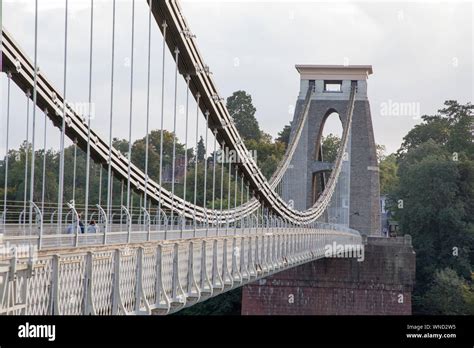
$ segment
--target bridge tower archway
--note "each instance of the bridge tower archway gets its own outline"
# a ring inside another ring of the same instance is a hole
[[[313,148],[312,161],[313,161],[312,180],[312,198],[311,203],[314,204],[324,190],[327,182],[332,171],[337,154],[338,139],[342,139],[343,131],[343,126],[339,112],[333,108],[329,108],[325,113],[322,119],[322,123],[315,138],[315,142],[312,144]]]
[[[350,165],[349,204],[349,226],[367,235],[380,235],[380,209],[379,174],[369,101],[367,94],[367,80],[373,69],[370,65],[350,65],[346,66],[330,65],[297,65],[296,69],[300,74],[300,91],[297,101],[292,126],[297,125],[304,106],[304,99],[308,88],[315,88],[311,99],[308,113],[299,142],[286,175],[283,180],[282,191],[283,198],[287,201],[292,200],[295,208],[301,210],[308,209],[313,205],[319,193],[317,178],[323,176],[331,170],[330,165],[319,159],[320,146],[324,128],[329,116],[337,113],[344,129],[345,128],[350,96],[351,85],[356,83],[356,90],[351,129],[351,138],[349,146]],[[295,129],[292,130],[290,137],[295,136]]]

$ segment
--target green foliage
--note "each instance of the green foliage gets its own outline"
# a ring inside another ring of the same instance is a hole
[[[473,240],[472,227],[472,217],[466,216],[464,209],[464,203],[459,196],[459,187],[460,177],[457,163],[450,160],[441,147],[432,141],[428,141],[409,153],[399,167],[400,185],[398,195],[403,201],[403,208],[396,211],[401,230],[412,235],[418,257],[417,268],[417,278],[421,280],[420,289],[432,279],[435,268],[451,267],[465,275],[471,273],[468,258],[468,250]],[[453,251],[454,246],[459,249],[459,256],[453,257]],[[422,152],[424,156],[418,159]]]
[[[336,160],[339,148],[341,143],[341,139],[338,136],[331,133],[327,136],[326,137],[322,136],[322,144],[323,160],[326,162],[334,163]]]
[[[18,150],[9,149],[8,154],[8,185],[7,200],[13,200],[22,201],[24,197],[25,187],[24,177],[25,173],[25,165],[26,157],[28,160],[28,166],[27,179],[30,180],[32,151],[31,145],[24,142]],[[46,156],[45,179],[45,200],[57,200],[57,181],[55,181],[59,168],[59,158],[58,154],[51,150],[46,150]],[[41,200],[41,191],[44,150],[39,150],[35,152],[35,183],[34,200]],[[6,162],[4,158],[1,164],[0,171],[0,187],[1,199],[3,200],[5,177],[5,168]],[[29,200],[29,182],[26,188],[27,192],[27,200]],[[65,154],[67,160],[69,152]]]
[[[197,161],[201,162],[204,161],[206,150],[202,136],[201,136],[199,141],[197,145]]]
[[[204,205],[204,191],[206,191],[206,205],[208,208],[212,208],[212,187],[213,165],[208,160],[207,177],[206,186],[205,184],[204,162],[197,164],[197,177],[196,203],[201,206]],[[222,193],[223,198],[222,203],[223,210],[229,207],[233,208],[235,204],[235,180],[231,177],[230,190],[230,203],[228,199],[229,195],[229,165],[224,163],[224,174],[222,184],[223,188]],[[186,200],[194,203],[195,171],[195,164],[191,163],[187,172]],[[220,208],[221,186],[221,178],[222,164],[216,164],[215,185],[215,197],[214,206],[216,209]],[[239,179],[237,183],[237,205],[242,204],[241,198],[242,194],[241,189],[241,180]],[[183,198],[183,185],[181,184],[176,186],[174,193]],[[244,186],[244,201],[246,201],[246,190]],[[232,175],[236,174],[233,170]]]
[[[227,98],[227,108],[235,123],[235,125],[241,136],[244,140],[253,140],[257,141],[260,139],[261,133],[257,119],[255,117],[256,108],[252,105],[252,97],[244,91],[237,91]]]
[[[474,145],[470,131],[470,126],[474,109],[474,106],[469,103],[462,105],[455,101],[449,100],[444,103],[445,108],[439,110],[438,114],[430,116],[426,115],[422,116],[424,122],[415,126],[405,137],[401,147],[398,151],[399,156],[403,156],[408,150],[415,148],[431,139],[436,143],[443,146],[449,152],[463,152],[474,155]]]
[[[10,149],[8,154],[9,170],[7,200],[13,200],[22,201],[24,196],[24,177],[26,153],[28,153],[28,180],[31,172],[31,145],[24,142],[18,150]],[[51,149],[46,151],[45,182],[45,202],[57,202],[58,197],[59,167],[60,156],[58,152]],[[107,192],[107,165],[90,162],[90,191],[89,200],[90,204],[104,203]],[[77,204],[84,204],[85,198],[86,163],[86,152],[77,147],[75,191],[75,199]],[[159,181],[159,154],[161,135],[161,131],[155,130],[149,134],[149,151],[148,172],[151,179]],[[73,196],[74,170],[74,144],[65,148],[64,156],[65,160],[64,177],[64,201],[70,201]],[[36,150],[35,155],[35,184],[34,201],[41,201],[42,189],[43,166],[44,150]],[[145,167],[145,137],[132,143],[132,162],[143,171]],[[173,143],[174,137],[172,132],[163,131],[163,167],[171,164]],[[128,140],[113,138],[113,146],[125,156],[128,156]],[[114,177],[112,190],[114,205],[120,205],[121,182]],[[3,200],[5,176],[5,160],[2,160],[0,170],[0,193]],[[184,155],[184,146],[176,141],[176,154],[180,156]],[[193,160],[192,149],[188,149],[188,162]],[[102,185],[100,181],[100,173],[102,169]]]
[[[282,131],[279,132],[277,137],[276,140],[285,144],[285,148],[288,146],[290,138],[291,130],[291,125],[285,125]]]
[[[394,192],[398,185],[398,178],[397,174],[398,166],[397,159],[395,154],[391,154],[386,156],[381,160],[379,165],[380,171],[380,194],[388,194]]]
[[[386,149],[385,145],[377,144],[376,145],[376,152],[378,163],[380,164],[381,161],[386,158],[385,153]]]
[[[209,299],[204,302],[199,303],[193,306],[180,311],[175,314],[178,315],[240,315],[241,309],[242,288],[238,288],[215,297]]]
[[[469,104],[461,105],[454,101],[447,101],[437,115],[423,117],[423,123],[416,126],[407,134],[397,154],[397,162],[390,154],[380,164],[383,190],[395,199],[403,201],[403,208],[395,211],[402,233],[412,235],[414,248],[417,254],[417,266],[414,308],[415,313],[445,314],[466,313],[462,308],[461,289],[466,286],[463,281],[470,278],[472,270],[472,261],[469,257],[474,247],[474,152],[472,139],[469,128],[472,117],[473,106]],[[396,170],[398,178],[393,175]]]
[[[112,146],[121,152],[122,155],[127,156],[128,154],[128,150],[129,144],[127,140],[123,139],[113,138],[112,142]]]
[[[468,283],[453,270],[449,268],[440,270],[436,270],[433,280],[428,290],[423,297],[415,299],[421,309],[421,312],[430,314],[443,315],[474,315],[474,309],[473,305],[474,301],[474,291]]]
[[[262,134],[259,140],[255,140],[251,139],[245,142],[246,145],[249,150],[254,151],[257,155],[257,163],[265,176],[268,180],[275,171],[279,163],[283,157],[285,152],[285,147],[284,143],[280,142],[273,142],[270,135],[262,132]]]

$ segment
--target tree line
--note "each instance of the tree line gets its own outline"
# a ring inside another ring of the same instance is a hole
[[[403,143],[398,151],[383,158],[380,164],[381,192],[388,195],[390,200],[390,208],[394,213],[394,218],[398,221],[401,234],[411,234],[416,255],[416,283],[413,295],[413,313],[418,314],[474,314],[473,264],[474,260],[474,142],[472,131],[474,106],[469,103],[464,105],[449,99],[435,115],[424,115],[421,123],[415,126],[403,139]]]

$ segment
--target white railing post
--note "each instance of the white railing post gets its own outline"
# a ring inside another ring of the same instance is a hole
[[[83,306],[83,315],[88,315],[92,314],[93,315],[97,314],[94,308],[92,292],[93,286],[92,282],[93,280],[92,274],[93,252],[89,251],[86,256],[85,269],[84,283]]]
[[[72,219],[72,226],[75,227],[76,232],[75,237],[75,247],[78,247],[79,243],[79,231],[81,230],[80,223],[80,219],[76,209],[75,210],[75,205],[74,201],[70,201],[72,202],[68,202],[67,205],[69,207],[70,211],[69,213],[73,212],[72,213],[76,220],[74,224],[74,219]],[[66,219],[66,224],[67,222],[67,217]]]
[[[59,311],[59,271],[60,255],[54,254],[52,260],[52,266],[51,287],[50,296],[49,311],[48,315],[56,315],[60,314]]]
[[[128,209],[124,206],[122,204],[121,209],[124,213],[125,212],[127,219],[127,242],[130,243],[131,241],[131,231],[132,225],[131,216]]]
[[[104,231],[104,235],[103,242],[104,246],[107,242],[108,224],[108,217],[106,213],[102,207],[98,204],[96,204],[96,206],[99,212],[99,219],[98,223],[103,223],[104,227],[103,226]],[[112,225],[113,223],[113,214],[112,216]],[[94,213],[91,216],[91,221],[93,216]],[[86,223],[88,223],[87,220]]]
[[[38,246],[38,250],[40,250],[42,247],[43,233],[43,215],[42,213],[36,204],[32,201],[30,201],[30,205],[32,205],[36,214],[36,224],[37,224],[39,228]],[[38,220],[39,220],[39,224],[38,224]]]
[[[151,239],[151,234],[150,219],[150,215],[146,208],[145,207],[141,207],[141,211],[143,212],[145,226],[147,234],[147,241],[150,241]]]

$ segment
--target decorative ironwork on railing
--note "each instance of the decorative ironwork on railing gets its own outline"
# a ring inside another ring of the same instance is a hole
[[[14,256],[0,265],[0,275],[4,280],[1,284],[0,314],[33,314],[37,315],[58,314],[64,315],[111,314],[169,314],[226,291],[286,269],[327,256],[325,246],[334,243],[349,246],[349,252],[362,242],[358,232],[348,229],[344,231],[327,224],[317,224],[305,227],[290,228],[269,222],[267,226],[259,228],[249,228],[241,235],[220,236],[130,244],[124,247],[94,247],[45,252],[30,258]]]

